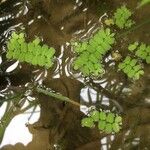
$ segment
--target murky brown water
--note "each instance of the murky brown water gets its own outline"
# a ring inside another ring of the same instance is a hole
[[[0,53],[2,60],[0,67],[0,88],[1,92],[0,101],[1,106],[7,97],[16,96],[20,96],[19,100],[15,104],[13,99],[8,101],[8,104],[12,106],[6,115],[14,117],[13,109],[23,106],[26,100],[25,92],[37,99],[37,102],[40,106],[41,112],[39,121],[33,124],[28,126],[29,130],[33,135],[33,140],[26,146],[20,143],[14,145],[7,145],[0,149],[5,150],[79,150],[109,150],[150,150],[150,69],[149,65],[144,64],[144,76],[135,82],[131,82],[123,73],[117,71],[117,62],[112,59],[108,53],[105,60],[105,74],[97,80],[84,78],[70,68],[74,55],[68,42],[72,39],[88,38],[94,30],[101,27],[100,17],[106,13],[111,14],[115,9],[123,4],[127,4],[130,9],[134,10],[134,18],[138,25],[146,20],[150,19],[150,6],[146,6],[141,9],[137,10],[135,8],[137,4],[137,0],[117,0],[113,1],[107,0],[34,0],[30,1],[26,0],[23,1],[15,0],[0,1]],[[31,66],[27,64],[19,64],[12,72],[6,72],[9,66],[16,62],[6,60],[6,43],[12,31],[18,31],[22,30],[26,32],[29,41],[37,36],[44,40],[42,42],[52,46],[56,49],[56,57],[58,58],[53,68],[49,70]],[[95,129],[81,128],[80,121],[84,114],[72,105],[57,101],[52,98],[35,93],[30,93],[29,88],[30,84],[42,84],[72,99],[82,103],[88,99],[89,101],[89,106],[94,105],[101,108],[107,109],[123,114],[123,129],[117,134],[113,135],[101,133]],[[140,28],[126,35],[120,37],[118,43],[112,51],[118,50],[123,57],[128,53],[125,48],[130,42],[137,40],[150,44],[150,24],[146,24]],[[91,102],[94,97],[96,102]],[[41,73],[41,77],[37,78]],[[123,32],[119,31],[120,35]],[[12,100],[13,105],[10,104]]]

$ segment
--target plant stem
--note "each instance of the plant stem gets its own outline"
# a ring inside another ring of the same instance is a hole
[[[69,98],[60,94],[51,92],[48,91],[43,89],[44,88],[37,87],[36,90],[38,92],[52,97],[56,98],[58,100],[70,103],[76,106],[80,107],[80,103],[76,102],[77,101],[72,100]]]
[[[132,31],[133,31],[141,27],[146,24],[150,23],[150,19],[147,20],[136,26],[135,26],[132,28],[123,33],[118,35],[117,38],[119,38],[131,32]]]

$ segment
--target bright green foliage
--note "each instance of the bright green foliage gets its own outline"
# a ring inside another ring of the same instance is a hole
[[[135,52],[135,55],[144,60],[146,60],[147,63],[150,64],[150,46],[145,46],[147,45],[143,43],[139,45],[139,44],[136,44],[136,46],[134,47],[135,44],[135,43],[138,43],[136,42],[132,44],[129,45],[128,49],[133,52]],[[134,48],[133,50],[133,46]]]
[[[106,113],[102,111],[101,111],[99,115],[100,120],[106,120]]]
[[[117,114],[115,114],[110,112],[100,111],[94,110],[90,113],[89,117],[83,118],[81,122],[82,126],[84,127],[88,127],[90,128],[95,126],[94,122],[95,123],[98,123],[98,129],[102,131],[107,133],[111,133],[115,132],[116,133],[120,131],[122,123],[122,117]]]
[[[115,114],[111,113],[110,112],[107,116],[106,121],[110,123],[113,123],[115,118]]]
[[[115,42],[114,33],[110,33],[110,29],[100,29],[92,38],[87,41],[86,41],[79,43],[74,43],[74,49],[77,54],[77,57],[74,62],[73,66],[75,70],[80,70],[83,74],[84,76],[88,76],[92,75],[97,76],[102,73],[103,73],[103,67],[101,63],[102,61],[102,57],[111,49],[111,45]]]
[[[125,6],[120,7],[122,8],[118,8],[114,14],[114,21],[117,26],[121,29],[126,28],[130,28],[134,23],[134,21],[130,19],[130,18],[132,14],[130,10]]]
[[[134,43],[129,45],[128,48],[129,51],[134,51],[136,49],[139,44],[138,42],[134,42]]]
[[[150,0],[141,0],[141,1],[138,6],[138,8],[139,8],[147,4],[150,4]]]
[[[101,130],[107,133],[111,133],[114,132],[116,133],[120,131],[122,123],[122,117],[116,114],[109,112],[105,113],[107,112],[101,111],[100,114],[100,118],[98,123],[98,127],[100,131]]]
[[[135,59],[133,59],[129,56],[127,56],[122,63],[120,63],[118,67],[119,67],[120,71],[121,70],[126,74],[127,74],[128,77],[134,79],[135,80],[139,79],[140,76],[144,74],[144,70],[143,72],[141,65],[137,64],[138,61]]]
[[[85,117],[87,118],[83,118],[81,122],[82,127],[87,127],[91,128],[95,126],[94,124],[94,120],[90,117]]]
[[[91,117],[95,122],[99,120],[99,111],[95,110],[91,112],[90,115]]]
[[[55,51],[54,48],[50,48],[46,45],[41,46],[40,44],[40,40],[41,39],[37,38],[32,42],[28,42],[30,43],[25,42],[25,37],[24,33],[17,34],[18,33],[14,33],[16,32],[12,33],[11,39],[8,41],[7,46],[8,49],[6,57],[9,59],[15,59],[20,61],[21,62],[26,62],[31,64],[34,65],[45,66],[43,67],[49,68],[51,67],[53,63],[52,62],[54,55]]]

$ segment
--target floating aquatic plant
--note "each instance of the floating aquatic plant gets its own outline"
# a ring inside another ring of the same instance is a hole
[[[50,48],[46,45],[41,46],[40,43],[41,42],[39,38],[37,38],[31,42],[27,43],[25,40],[25,34],[23,33],[18,34],[14,32],[13,32],[10,39],[7,44],[7,47],[8,49],[6,57],[9,59],[15,59],[20,61],[21,62],[25,62],[29,63],[33,65],[37,65],[42,66],[48,68],[50,68],[51,67],[53,63],[53,59],[55,51],[54,48]]]
[[[121,29],[126,28],[130,28],[134,23],[135,22],[131,19],[130,18],[132,14],[130,10],[125,6],[120,6],[122,7],[118,8],[114,14],[114,21],[117,26]]]
[[[133,79],[136,80],[140,78],[140,76],[144,74],[144,72],[140,64],[139,65],[137,59],[133,59],[129,56],[127,56],[124,60],[124,61],[120,63],[118,67],[119,67],[120,71],[121,70],[126,74],[127,74],[128,77]]]
[[[97,122],[98,128],[98,129],[102,131],[107,133],[111,133],[115,132],[116,133],[120,131],[122,123],[122,117],[117,114],[111,113],[112,112],[99,111],[95,110],[91,112],[88,117],[83,118],[81,122],[82,127],[87,127],[91,128],[95,127],[95,126]]]
[[[128,50],[130,51],[134,51],[137,47],[139,44],[138,42],[135,42],[133,43],[128,46]]]
[[[80,70],[83,74],[84,76],[88,76],[92,75],[97,76],[103,72],[103,66],[101,62],[102,61],[102,57],[111,49],[113,43],[115,42],[114,33],[111,33],[109,28],[105,29],[100,29],[92,38],[87,41],[81,42],[76,42],[72,45],[74,45],[74,49],[77,54],[77,56],[75,60],[73,65],[75,70]]]
[[[135,52],[135,55],[144,60],[146,60],[147,63],[150,64],[150,46],[147,46],[147,45],[143,43],[139,44],[138,42],[134,42],[134,43],[129,45],[128,48],[129,51],[134,52]]]

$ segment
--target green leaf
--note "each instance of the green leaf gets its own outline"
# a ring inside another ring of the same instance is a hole
[[[108,113],[106,120],[107,122],[112,123],[114,122],[115,114],[111,113]]]
[[[25,54],[24,53],[20,53],[19,58],[20,63],[21,62],[25,61]]]
[[[119,63],[118,68],[122,70],[123,69],[127,66],[126,65],[125,63]]]
[[[19,38],[18,34],[15,33],[17,32],[13,32],[11,36],[13,37],[11,38],[15,40]]]
[[[120,127],[118,123],[113,123],[112,127],[114,132],[116,133],[120,131]]]
[[[36,46],[37,45],[40,43],[40,39],[38,37],[36,38],[35,39],[33,42]]]
[[[33,51],[31,50],[33,50],[35,45],[33,43],[29,43],[28,46],[28,51],[31,52]]]
[[[141,53],[140,58],[145,59],[147,58],[147,53],[146,52],[142,52],[142,55]]]
[[[90,71],[88,67],[89,66],[83,66],[81,69],[84,76],[89,76],[90,75]]]
[[[97,59],[97,56],[96,58],[94,54],[91,54],[89,57],[89,61],[95,64],[96,64],[100,61]]]
[[[91,112],[90,115],[93,120],[97,122],[99,119],[99,111],[95,110]]]
[[[24,33],[20,33],[19,36],[20,39],[24,39],[25,34]]]
[[[108,42],[107,44],[106,41],[102,41],[101,44],[101,45],[103,49],[103,51],[104,49],[106,53],[110,48],[111,50],[111,47]]]
[[[44,66],[45,64],[45,56],[41,55],[41,57],[39,59],[40,63],[38,62],[40,66]]]
[[[134,43],[129,45],[128,48],[129,51],[134,51],[137,47],[139,44],[140,43],[136,42]]]
[[[24,61],[33,65],[45,66],[46,68],[52,65],[53,56],[55,52],[54,48],[48,48],[48,46],[46,45],[40,46],[39,43],[39,38],[37,38],[32,42],[28,42],[30,43],[25,42],[25,34],[23,33],[18,34],[14,33],[13,33],[11,37],[11,38],[7,44],[7,47],[8,49],[6,57],[10,59],[10,58],[14,59],[18,59],[20,61]],[[43,56],[44,55],[46,56]]]
[[[128,72],[128,77],[130,78],[134,78],[134,76],[136,72],[135,70],[130,70],[129,74]]]
[[[93,128],[95,126],[94,123],[93,119],[89,117],[85,117],[87,118],[83,118],[81,121],[81,123],[82,127],[86,127]]]
[[[98,123],[98,129],[100,130],[104,130],[106,126],[106,122],[105,121],[101,121],[101,119]]]
[[[125,27],[128,28],[129,28],[136,23],[132,20],[130,19],[126,21],[128,22],[125,23]]]
[[[124,61],[125,64],[130,64],[131,58],[130,56],[127,56]]]
[[[133,22],[130,18],[131,14],[132,14],[130,10],[125,6],[121,6],[123,7],[118,8],[114,14],[114,21],[115,23],[120,29],[127,28],[131,27],[133,24]]]
[[[19,60],[20,52],[19,50],[15,50],[13,53],[13,59],[17,59],[18,58]]]
[[[75,69],[73,70],[78,70],[79,68],[79,64],[78,66],[75,62],[73,66],[75,66],[73,68]]]
[[[113,131],[112,126],[112,124],[108,123],[106,125],[105,132],[109,134],[110,133]]]
[[[89,43],[93,48],[93,49],[97,47],[98,46],[97,42],[92,39],[91,40],[90,38]]]
[[[106,120],[106,113],[102,111],[101,111],[99,115],[100,120]]]
[[[32,63],[31,61],[32,65],[37,65],[38,63],[38,58],[37,57],[33,57],[32,59]]]
[[[137,81],[140,77],[140,76],[144,74],[144,71],[143,70],[139,70],[139,71],[135,73],[134,77]]]
[[[32,58],[32,54],[30,53],[26,53],[25,56],[25,61],[29,63],[31,62]]]
[[[122,125],[122,117],[120,116],[116,116],[115,121],[115,123],[118,123],[116,124],[121,123]]]
[[[144,71],[143,70],[139,70],[138,73],[139,75],[143,75],[144,73]]]
[[[137,61],[136,59],[132,59],[130,62],[130,66],[134,67],[136,65]]]
[[[92,54],[93,53],[95,52],[95,47],[94,49],[93,45],[89,45],[88,47],[87,45],[87,51]]]
[[[87,64],[87,66],[89,70],[89,71],[94,73],[94,68],[95,70],[94,65],[93,63],[89,61]]]
[[[146,51],[149,56],[150,54],[150,46],[147,46]]]
[[[141,69],[141,65],[136,65],[134,68],[135,73],[136,72],[140,70]]]
[[[109,28],[105,29],[101,29],[91,38],[87,41],[85,42],[73,44],[75,45],[75,52],[77,52],[77,57],[74,61],[73,66],[75,70],[79,70],[81,71],[83,75],[88,76],[92,75],[97,76],[99,76],[102,72],[103,74],[104,69],[102,69],[102,65],[99,63],[103,62],[101,60],[103,55],[104,56],[111,48],[111,47],[115,40],[114,35],[115,34],[111,33]],[[95,64],[100,64],[96,66]],[[98,68],[99,67],[101,68]]]
[[[146,59],[146,61],[149,65],[150,63],[150,57],[149,55]]]
[[[13,53],[14,52],[11,51],[7,52],[6,57],[6,58],[11,59],[13,57]]]
[[[107,36],[111,35],[111,33],[110,28],[108,28],[105,30],[106,34],[107,35],[109,35]]]
[[[124,73],[128,74],[130,71],[131,69],[132,71],[132,67],[129,65],[128,65],[123,69]]]
[[[45,62],[45,66],[48,70],[51,66],[52,68],[53,63],[54,62],[50,61],[46,63]]]
[[[27,44],[26,43],[22,43],[21,46],[21,50],[24,54],[25,53],[28,51]]]
[[[136,56],[140,57],[141,56],[143,52],[138,49],[135,54],[136,54]]]

